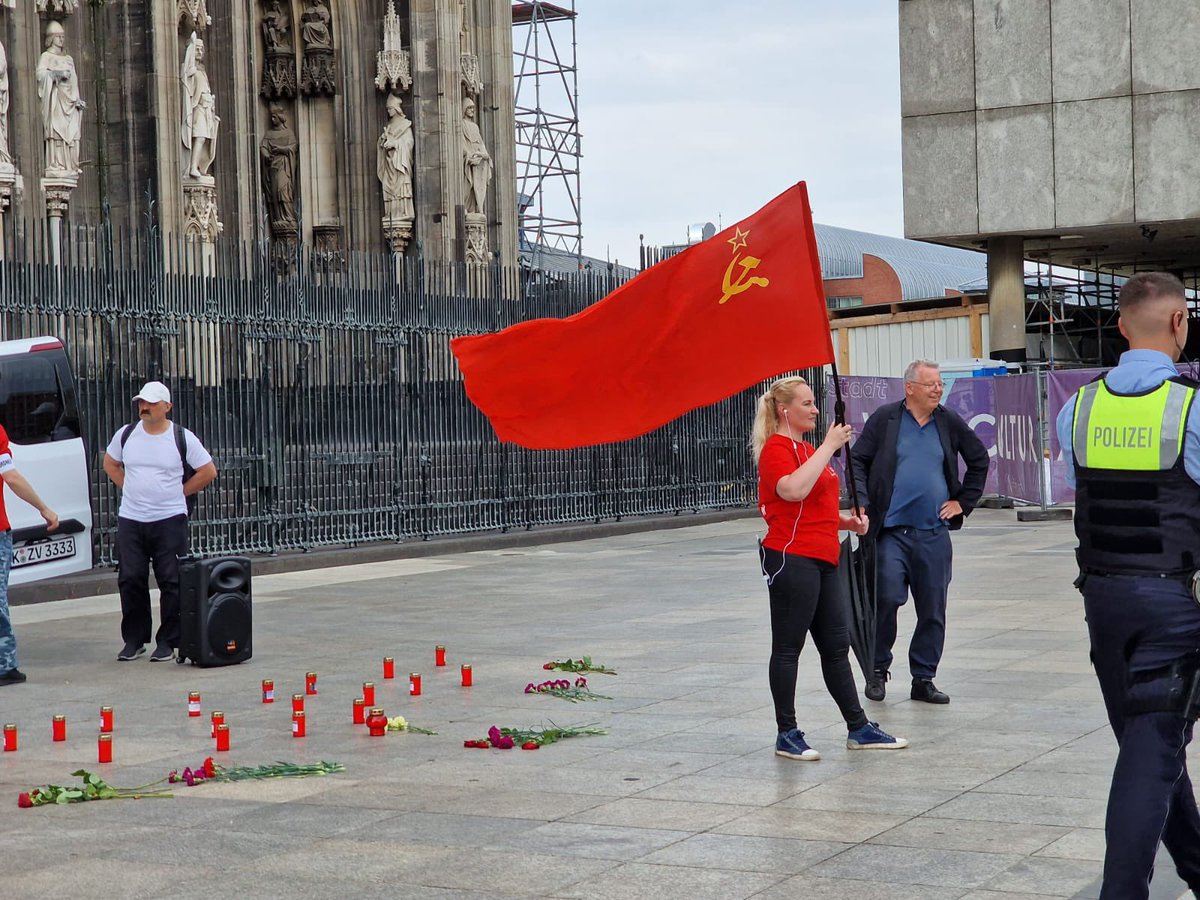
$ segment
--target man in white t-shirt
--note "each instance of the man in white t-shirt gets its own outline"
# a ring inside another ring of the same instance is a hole
[[[152,562],[160,594],[161,621],[151,662],[173,660],[180,639],[179,560],[188,553],[188,499],[214,480],[218,472],[210,454],[191,431],[175,425],[167,416],[172,407],[169,389],[159,381],[147,382],[133,399],[137,404],[139,421],[116,432],[107,448],[103,464],[106,473],[122,492],[118,514],[117,551],[124,646],[117,659],[124,662],[142,655],[151,636],[152,624],[148,573]],[[193,473],[185,482],[185,461]]]

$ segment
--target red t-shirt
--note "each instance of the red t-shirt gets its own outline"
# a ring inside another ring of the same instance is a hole
[[[839,559],[838,529],[840,489],[838,476],[831,466],[826,466],[806,498],[799,502],[783,500],[774,492],[779,480],[797,470],[816,450],[811,444],[775,434],[770,437],[764,446],[759,461],[759,508],[768,526],[768,532],[762,543],[766,548],[837,564]]]
[[[14,465],[6,431],[0,425],[0,475],[14,469]],[[0,532],[10,529],[10,525],[5,506],[3,486],[0,482]]]

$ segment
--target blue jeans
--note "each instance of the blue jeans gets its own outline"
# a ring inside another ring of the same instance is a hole
[[[1119,747],[1110,790],[1106,822],[1106,850],[1101,898],[1105,900],[1137,900],[1147,897],[1159,842],[1167,848],[1181,877],[1193,891],[1200,891],[1200,816],[1188,772],[1186,748],[1193,736],[1193,726],[1178,713],[1162,712],[1127,715],[1124,706],[1129,674],[1159,670],[1200,646],[1200,608],[1182,582],[1164,578],[1086,575],[1081,584],[1091,645],[1091,655],[1110,722]]]
[[[907,602],[910,589],[913,597],[917,620],[909,650],[909,665],[912,678],[930,680],[935,677],[944,648],[948,587],[951,579],[952,545],[948,529],[944,527],[928,530],[902,526],[883,530],[877,540],[877,569],[876,592],[877,615],[875,670],[889,672],[893,659],[892,649],[897,635],[897,617],[899,608]]]
[[[15,636],[13,632],[8,602],[8,584],[13,554],[11,532],[4,532],[0,537],[0,675],[18,667]]]

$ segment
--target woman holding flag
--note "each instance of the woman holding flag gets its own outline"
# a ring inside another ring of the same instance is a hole
[[[836,570],[839,558],[838,528],[865,534],[868,528],[867,516],[842,516],[839,511],[839,479],[830,464],[833,455],[851,439],[849,425],[832,424],[819,448],[801,438],[816,429],[818,410],[814,394],[806,380],[798,376],[779,379],[761,396],[751,433],[751,446],[759,471],[759,507],[769,529],[760,543],[760,564],[770,597],[772,640],[769,675],[777,722],[776,754],[790,759],[817,760],[821,754],[807,744],[795,718],[795,694],[799,656],[809,632],[820,655],[824,680],[848,727],[848,749],[899,749],[909,746],[906,739],[892,737],[868,720],[859,702],[850,664],[847,612]]]

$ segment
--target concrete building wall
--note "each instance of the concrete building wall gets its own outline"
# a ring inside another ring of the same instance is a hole
[[[1004,234],[1031,235],[1123,223],[1186,220],[1200,217],[1200,70],[1193,62],[1200,52],[1200,4],[1189,0],[900,0],[901,74],[905,234],[911,238],[958,240]]]

